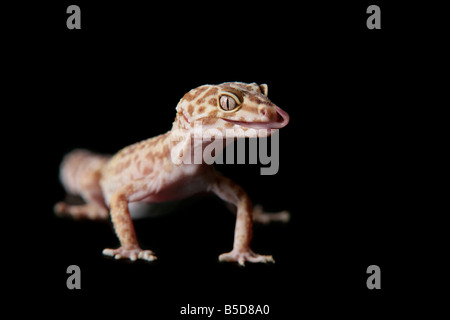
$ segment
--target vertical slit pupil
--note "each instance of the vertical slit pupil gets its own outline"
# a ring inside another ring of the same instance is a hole
[[[224,110],[229,111],[235,109],[237,104],[233,98],[223,95],[220,99],[220,107]]]

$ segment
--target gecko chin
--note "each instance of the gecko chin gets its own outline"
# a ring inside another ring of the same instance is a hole
[[[248,128],[259,129],[279,129],[285,127],[289,122],[289,115],[285,111],[278,107],[276,107],[278,118],[276,121],[260,122],[243,121],[239,121],[223,118],[221,119],[223,120],[230,123],[244,127]]]

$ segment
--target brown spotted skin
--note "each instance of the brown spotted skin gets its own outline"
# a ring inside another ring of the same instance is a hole
[[[272,103],[267,96],[267,85],[249,84],[233,82],[217,85],[203,85],[186,93],[176,107],[177,113],[172,129],[166,133],[131,145],[121,150],[113,156],[98,155],[85,150],[76,150],[68,154],[62,162],[60,173],[61,180],[67,192],[81,196],[86,204],[74,206],[61,201],[54,206],[57,214],[89,219],[106,218],[109,213],[121,245],[118,249],[105,249],[103,253],[118,259],[125,258],[132,260],[140,259],[151,261],[157,259],[152,251],[140,249],[130,214],[129,204],[135,202],[158,202],[179,199],[203,192],[211,192],[237,208],[234,242],[232,251],[221,255],[218,260],[238,262],[241,266],[247,262],[273,262],[272,257],[256,254],[250,248],[253,220],[265,223],[271,220],[287,220],[290,215],[286,212],[269,215],[265,214],[260,207],[253,211],[251,200],[245,191],[232,181],[216,172],[213,167],[205,163],[195,164],[186,164],[186,157],[192,157],[197,147],[203,149],[208,145],[196,139],[194,133],[195,126],[201,124],[203,130],[214,129],[224,132],[233,128],[237,138],[251,136],[249,128],[260,127],[266,129],[257,136],[267,136],[288,123],[288,115]],[[232,110],[224,110],[221,106],[219,98],[223,95],[232,102],[237,107]]]

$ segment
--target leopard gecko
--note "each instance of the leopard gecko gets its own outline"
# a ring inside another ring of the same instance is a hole
[[[212,193],[237,208],[233,248],[230,252],[219,255],[219,261],[236,262],[243,266],[247,262],[274,262],[272,256],[256,254],[250,247],[253,220],[264,222],[271,220],[287,220],[290,214],[286,211],[275,214],[265,213],[260,206],[253,207],[249,197],[242,187],[216,171],[213,166],[206,163],[191,163],[185,160],[197,149],[205,150],[213,139],[198,138],[194,130],[200,126],[203,133],[209,132],[209,138],[221,138],[231,133],[234,138],[254,137],[256,131],[258,137],[266,137],[288,124],[289,118],[287,113],[272,103],[268,98],[268,86],[264,84],[231,82],[215,85],[202,85],[186,93],[176,106],[176,116],[171,130],[161,135],[125,147],[113,156],[100,155],[86,150],[78,149],[69,153],[64,157],[60,167],[60,180],[67,193],[80,196],[86,202],[80,206],[61,201],[54,206],[55,214],[71,216],[75,218],[105,219],[110,216],[117,236],[120,242],[120,247],[115,249],[104,249],[103,254],[118,259],[143,260],[152,261],[157,258],[152,250],[144,250],[139,246],[130,212],[130,205],[137,202],[154,203],[180,199],[204,192]]]

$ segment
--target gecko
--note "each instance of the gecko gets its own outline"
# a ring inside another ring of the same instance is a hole
[[[201,125],[202,132],[209,132],[209,138],[223,139],[225,133],[235,139],[249,137],[267,137],[288,124],[290,115],[268,99],[268,86],[264,84],[233,82],[229,82],[216,85],[203,85],[191,90],[182,97],[176,107],[176,116],[170,131],[155,137],[127,146],[112,156],[99,154],[82,149],[73,150],[64,156],[60,166],[60,180],[67,194],[79,195],[85,203],[75,205],[65,201],[55,203],[54,210],[57,215],[91,219],[111,219],[113,227],[120,243],[119,248],[105,248],[103,254],[117,259],[142,260],[152,261],[158,258],[153,251],[141,249],[137,239],[130,210],[134,203],[155,203],[182,199],[201,193],[213,193],[235,208],[236,218],[232,251],[219,255],[219,261],[235,262],[244,267],[245,262],[258,263],[274,262],[272,255],[263,255],[253,252],[250,247],[253,221],[266,222],[273,220],[288,221],[290,212],[284,211],[274,214],[263,212],[261,205],[253,207],[247,192],[239,185],[215,170],[213,166],[205,162],[193,163],[186,161],[196,149],[205,150],[214,139],[199,139],[195,132],[196,125]]]

